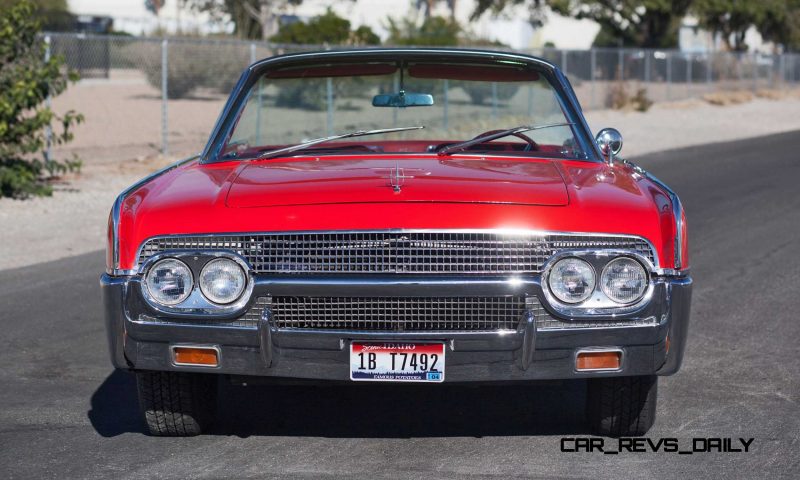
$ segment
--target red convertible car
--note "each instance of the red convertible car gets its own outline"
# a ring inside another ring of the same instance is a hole
[[[691,292],[684,211],[676,194],[648,172],[618,157],[622,142],[618,131],[606,128],[593,138],[569,81],[552,63],[521,54],[455,49],[365,49],[292,54],[255,62],[243,72],[202,152],[142,180],[118,196],[109,218],[107,270],[101,279],[109,344],[114,367],[135,372],[140,402],[149,432],[155,435],[197,435],[213,420],[219,375],[239,383],[256,379],[364,382],[452,383],[587,379],[587,419],[595,432],[604,435],[643,435],[655,419],[658,376],[675,374],[681,365],[689,321]]]

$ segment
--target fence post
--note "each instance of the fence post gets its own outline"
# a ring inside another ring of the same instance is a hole
[[[491,95],[492,105],[491,117],[494,121],[497,119],[498,109],[498,104],[497,83],[492,81],[491,86]]]
[[[562,72],[566,78],[567,74],[568,76],[567,54],[567,50],[562,48],[561,52],[561,56]]]
[[[709,92],[714,90],[712,82],[713,55],[713,53],[709,52],[707,57],[706,68],[706,81]]]
[[[332,78],[327,76],[326,81],[326,93],[327,113],[326,118],[327,134],[330,136],[334,135],[333,130],[333,91]]]
[[[758,60],[757,55],[755,52],[752,54],[753,60],[753,90],[754,92],[758,90],[758,83],[759,75]]]
[[[52,128],[50,123],[48,123],[45,128],[46,144],[46,148],[44,154],[46,163],[51,160],[52,148]],[[45,62],[49,62],[51,57],[51,37],[47,34],[44,38],[45,50],[45,54],[44,58]],[[46,109],[51,109],[51,96],[49,90],[45,101]]]
[[[624,55],[623,48],[619,48],[618,53],[618,74],[619,80],[620,82],[624,81]]]
[[[250,43],[250,62],[251,64],[255,63],[256,59],[256,47],[255,43]]]
[[[161,65],[161,72],[162,76],[161,80],[162,94],[162,155],[166,156],[168,153],[168,40],[164,38],[161,45],[162,60]]]
[[[687,97],[687,98],[691,98],[691,93],[692,71],[692,63],[693,59],[691,54],[687,54],[687,57],[686,61],[687,65],[686,72]]]
[[[671,94],[672,72],[672,52],[668,52],[666,58],[666,98],[668,101],[671,100]]]
[[[737,89],[741,89],[742,87],[743,74],[742,71],[742,54],[741,53],[737,54],[736,53],[737,65]]]
[[[448,79],[444,79],[443,82],[443,128],[446,132],[448,129],[448,117],[449,111],[448,113],[449,105],[448,96],[449,84]]]
[[[650,81],[651,57],[653,51],[648,50],[644,50],[644,69],[645,67],[644,76],[644,83],[649,85]]]
[[[591,104],[592,108],[597,108],[596,101],[595,85],[596,83],[595,73],[596,69],[596,52],[595,48],[590,48],[590,76],[591,82],[590,86]]]

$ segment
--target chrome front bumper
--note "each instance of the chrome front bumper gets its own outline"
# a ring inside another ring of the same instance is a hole
[[[658,277],[652,299],[641,310],[613,318],[603,317],[582,326],[574,326],[573,319],[559,318],[545,306],[526,310],[516,330],[496,332],[420,332],[334,331],[277,328],[267,307],[253,325],[241,326],[199,323],[197,318],[158,320],[158,314],[141,300],[139,279],[136,275],[115,277],[104,274],[101,279],[109,346],[114,367],[127,369],[183,371],[325,380],[349,380],[349,342],[354,340],[397,341],[443,341],[447,349],[446,382],[497,381],[581,378],[593,376],[670,375],[678,371],[682,362],[689,322],[692,282],[690,277]],[[299,280],[257,277],[252,299],[267,295],[351,295],[356,292],[361,296],[466,296],[500,294],[524,295],[539,299],[543,297],[538,277],[524,281],[509,282],[503,279],[470,280],[381,277],[342,278]],[[575,354],[580,349],[594,347],[620,348],[623,352],[622,368],[618,371],[578,372],[575,368]],[[170,347],[175,344],[215,345],[220,350],[220,365],[216,368],[177,366],[172,363]],[[545,328],[537,320],[538,315],[547,315],[556,320]],[[649,318],[654,321],[637,324],[638,320]],[[142,313],[155,321],[142,321]],[[602,326],[602,322],[614,322],[614,326]]]

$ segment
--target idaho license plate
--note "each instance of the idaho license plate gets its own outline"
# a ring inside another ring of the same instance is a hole
[[[385,342],[363,342],[353,341],[350,348],[350,379],[356,381],[432,382],[443,382],[445,373],[445,343],[407,343]]]

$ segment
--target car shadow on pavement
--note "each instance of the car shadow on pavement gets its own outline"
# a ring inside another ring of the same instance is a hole
[[[92,394],[91,401],[91,408],[87,415],[95,431],[103,437],[112,437],[130,432],[144,433],[145,429],[141,419],[138,405],[135,378],[131,373],[115,369]]]
[[[385,384],[273,385],[235,386],[221,379],[217,423],[207,434],[245,437],[252,436],[311,436],[345,438],[396,438],[464,436],[474,437],[532,435],[560,435],[589,433],[584,418],[586,383],[582,381],[571,381],[529,384],[481,385],[389,385]],[[129,432],[144,432],[137,404],[135,380],[132,374],[116,370],[94,391],[88,416],[95,430],[102,436],[109,437]]]

